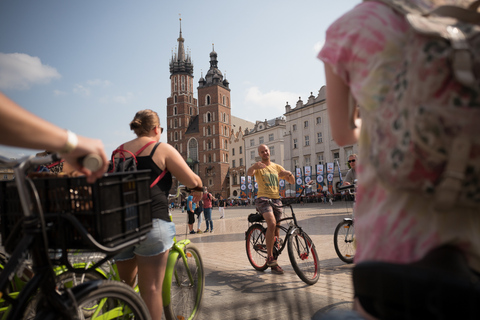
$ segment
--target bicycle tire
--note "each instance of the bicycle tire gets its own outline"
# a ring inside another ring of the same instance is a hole
[[[101,280],[106,280],[106,278],[100,273],[96,271],[93,271],[82,274],[78,274],[73,272],[68,271],[61,274],[56,277],[56,283],[59,291],[62,292],[84,282],[88,281]],[[85,306],[83,309],[83,315],[86,319],[92,316],[96,309],[95,305],[91,306]]]
[[[78,318],[83,320],[83,310],[85,306],[96,306],[96,309],[94,313],[89,319],[93,320],[98,319],[121,319],[150,320],[151,318],[148,310],[143,300],[130,286],[118,281],[106,280],[101,280],[97,288],[86,294],[81,296],[76,299],[78,304],[77,313]]]
[[[259,271],[265,271],[268,267],[266,261],[267,257],[266,234],[266,229],[262,225],[258,224],[252,224],[248,229],[246,233],[246,251],[248,259],[250,263],[255,269]]]
[[[205,277],[202,260],[198,249],[193,246],[189,245],[184,248],[187,259],[187,266],[185,265],[180,254],[174,266],[174,270],[170,287],[170,304],[164,306],[164,312],[167,320],[190,319],[195,319],[199,313],[205,284]],[[190,282],[186,268],[189,267],[194,279],[194,283]]]
[[[319,280],[320,271],[318,255],[312,240],[305,232],[297,229],[288,239],[288,252],[290,261],[296,273],[302,281],[310,285],[314,284]]]
[[[349,264],[353,263],[356,249],[355,248],[354,239],[355,241],[354,225],[353,220],[342,220],[337,226],[334,233],[334,247],[337,254],[340,259],[344,262]]]

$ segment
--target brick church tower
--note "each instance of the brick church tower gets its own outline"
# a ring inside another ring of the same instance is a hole
[[[184,43],[180,27],[180,35],[178,39],[178,53],[172,57],[170,64],[171,94],[167,101],[168,142],[180,152],[188,164],[201,178],[203,183],[216,198],[227,198],[229,194],[229,182],[228,178],[229,162],[229,147],[228,143],[231,130],[231,112],[229,83],[218,68],[217,54],[213,49],[210,55],[210,67],[204,79],[203,74],[198,83],[198,100],[193,98],[193,65],[189,55],[185,56]]]

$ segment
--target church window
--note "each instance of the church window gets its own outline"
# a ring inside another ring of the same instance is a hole
[[[188,157],[195,161],[199,160],[198,159],[198,144],[196,139],[194,138],[193,138],[189,141],[188,146]]]

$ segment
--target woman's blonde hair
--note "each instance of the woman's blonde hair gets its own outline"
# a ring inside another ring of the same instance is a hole
[[[158,115],[155,111],[148,109],[142,110],[137,112],[134,118],[130,124],[130,129],[134,131],[137,136],[145,136],[155,127],[160,125],[160,121]]]

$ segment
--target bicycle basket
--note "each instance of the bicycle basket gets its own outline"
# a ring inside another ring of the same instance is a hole
[[[70,249],[87,249],[91,248],[78,231],[73,229],[71,224],[61,218],[62,214],[71,213],[77,218],[85,229],[102,245],[111,247],[142,236],[152,228],[152,220],[150,192],[150,169],[136,172],[106,174],[93,184],[87,183],[84,177],[69,178],[65,177],[45,177],[32,179],[38,193],[43,211],[47,217],[49,247],[54,249],[64,247]],[[20,200],[14,181],[1,181],[0,186],[0,230],[2,234],[2,243],[5,243],[15,225],[23,217]],[[34,213],[38,212],[38,208],[34,205]]]

